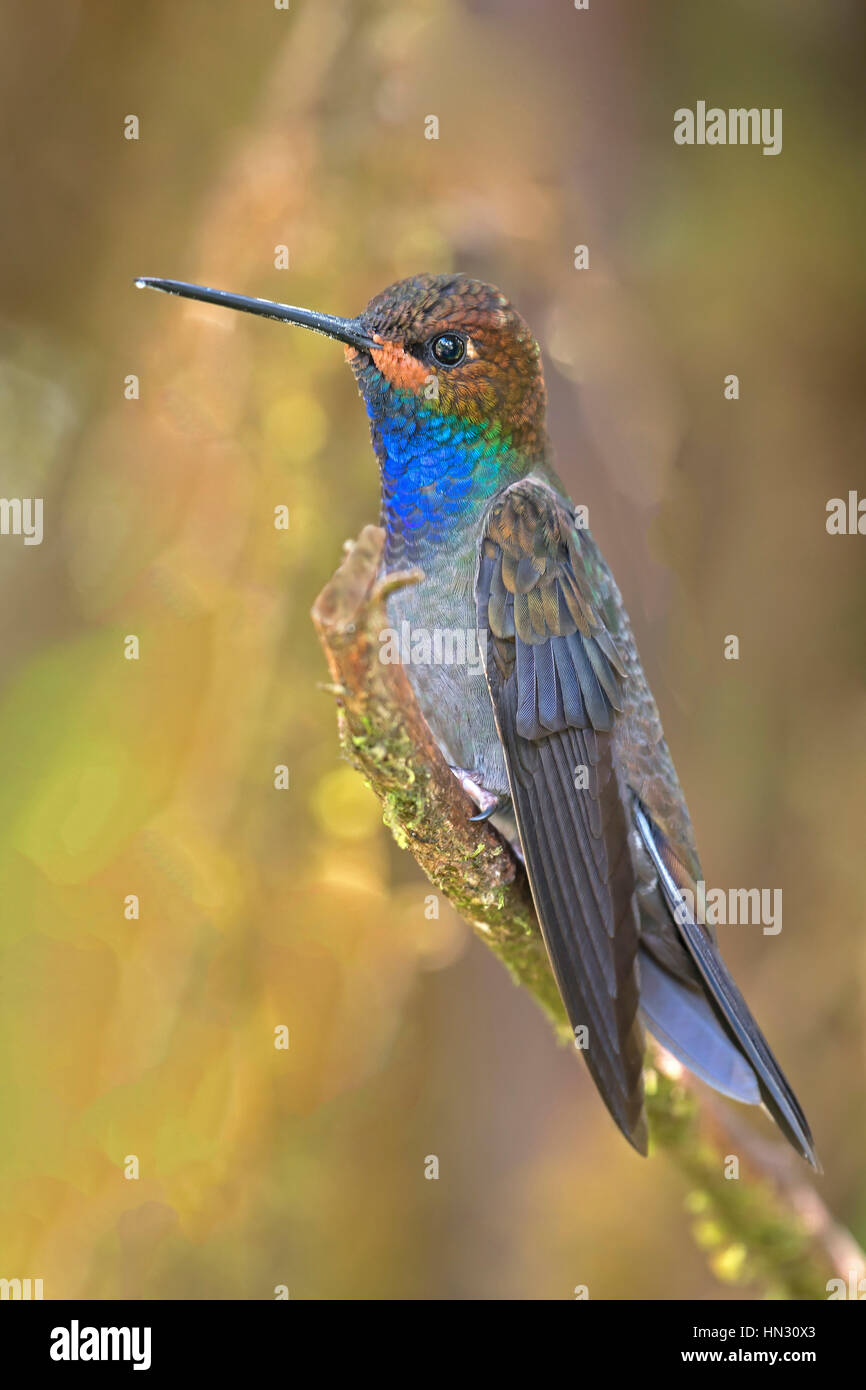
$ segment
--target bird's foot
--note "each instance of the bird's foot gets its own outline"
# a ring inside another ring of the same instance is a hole
[[[498,814],[510,811],[512,806],[512,799],[510,795],[506,793],[495,798],[490,806],[484,810],[480,811],[478,815],[470,817],[470,821],[475,822],[483,822],[488,820]]]
[[[476,772],[452,766],[451,770],[467,794],[479,809],[479,814],[469,818],[473,822],[484,822],[497,814],[510,808],[512,799],[508,793],[501,794],[489,791],[481,785]]]

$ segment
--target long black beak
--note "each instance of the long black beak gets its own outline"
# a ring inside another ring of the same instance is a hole
[[[382,346],[370,337],[357,319],[347,319],[262,299],[243,296],[224,291],[179,281],[142,276],[134,282],[138,288],[151,288],[170,294],[299,325],[354,347],[368,349]]]

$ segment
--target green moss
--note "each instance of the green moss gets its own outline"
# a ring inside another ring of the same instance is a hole
[[[696,1219],[693,1229],[697,1244],[713,1253],[708,1263],[721,1280],[757,1286],[765,1297],[793,1299],[826,1299],[826,1282],[830,1271],[812,1249],[810,1234],[771,1183],[758,1179],[725,1177],[727,1154],[701,1134],[698,1123],[698,1106],[695,1097],[658,1071],[657,1090],[646,1093],[653,1147],[667,1149],[693,1185],[686,1199],[686,1208]]]

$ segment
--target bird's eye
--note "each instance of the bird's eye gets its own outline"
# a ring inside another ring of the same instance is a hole
[[[463,360],[466,354],[466,344],[464,339],[461,335],[449,332],[438,335],[430,341],[430,349],[434,358],[441,364],[448,367],[456,366]]]

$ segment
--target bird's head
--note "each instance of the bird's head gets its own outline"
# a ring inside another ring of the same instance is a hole
[[[419,275],[397,282],[373,298],[359,317],[348,319],[176,281],[144,279],[137,284],[303,326],[342,342],[371,416],[418,414],[441,418],[493,433],[516,448],[540,448],[544,435],[545,392],[539,348],[525,322],[498,288],[459,274]]]
[[[367,404],[375,408],[408,407],[476,426],[491,426],[503,437],[520,444],[537,438],[543,433],[545,393],[539,348],[525,322],[498,288],[462,275],[420,275],[395,283],[374,298],[358,318],[374,346],[345,349]]]

